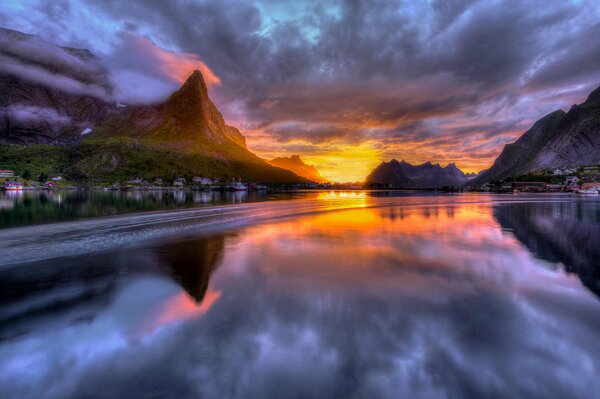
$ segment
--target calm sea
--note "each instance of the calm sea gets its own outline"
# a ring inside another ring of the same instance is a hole
[[[388,192],[320,192],[236,197],[210,193],[167,193],[161,196],[80,192],[57,192],[2,199],[0,239],[0,398],[555,398],[598,398],[600,381],[600,200],[569,195],[447,195]]]

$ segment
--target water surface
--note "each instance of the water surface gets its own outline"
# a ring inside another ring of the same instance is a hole
[[[74,189],[68,190],[4,191],[0,191],[0,228],[37,224],[92,217],[106,216],[136,212],[181,209],[211,206],[297,198],[300,194],[292,192],[242,191],[236,192],[167,190],[146,190],[112,191],[106,192],[98,190]]]
[[[3,230],[1,243],[15,236],[15,255],[0,262],[0,398],[226,398],[233,397],[478,398],[485,397],[590,398],[600,392],[600,201],[567,196],[429,195],[355,192],[351,193],[313,193],[302,199],[142,214]],[[37,242],[43,256],[27,255]],[[52,251],[59,248],[71,256],[56,257]]]

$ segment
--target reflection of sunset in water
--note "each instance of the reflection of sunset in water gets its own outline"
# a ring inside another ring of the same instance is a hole
[[[196,303],[189,295],[184,292],[180,292],[169,297],[161,303],[155,305],[155,307],[143,322],[140,329],[140,333],[144,335],[151,333],[161,327],[177,322],[201,316],[206,313],[221,296],[222,292],[208,289],[202,303]]]
[[[504,233],[494,218],[491,205],[475,204],[452,204],[442,207],[433,205],[412,205],[404,207],[364,207],[374,200],[368,197],[344,193],[321,193],[319,199],[325,201],[334,200],[337,208],[341,197],[350,199],[342,208],[361,208],[326,212],[284,222],[250,228],[227,263],[239,265],[253,265],[263,272],[276,276],[278,283],[287,286],[301,284],[304,278],[311,281],[309,289],[321,289],[325,286],[361,285],[367,279],[370,285],[424,295],[447,291],[467,289],[473,278],[489,278],[493,285],[505,279],[516,282],[529,272],[540,272],[530,255],[513,237]],[[449,282],[449,275],[462,275],[462,281]],[[556,279],[562,276],[554,274],[540,277]],[[322,280],[314,281],[314,274],[324,275]],[[519,264],[518,270],[510,269],[515,264]]]
[[[557,196],[553,203],[544,197],[431,194],[333,191],[306,193],[306,199],[218,208],[230,219],[233,211],[243,209],[255,223],[227,224],[224,230],[176,236],[91,256],[78,256],[0,272],[0,292],[11,292],[11,280],[33,289],[16,291],[11,302],[0,306],[10,316],[0,332],[9,338],[0,342],[0,385],[12,389],[6,397],[49,397],[46,392],[55,392],[54,398],[85,397],[158,397],[165,396],[162,387],[178,387],[172,396],[184,398],[259,397],[399,397],[500,397],[586,397],[599,390],[600,348],[596,343],[600,324],[600,280],[597,270],[600,203]],[[63,297],[63,308],[50,308],[45,299]],[[48,275],[53,280],[58,272],[62,277],[57,285],[41,284]]]

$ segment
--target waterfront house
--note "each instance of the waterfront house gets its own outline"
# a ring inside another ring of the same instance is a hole
[[[23,189],[22,184],[20,181],[5,181],[3,184],[3,189],[6,190],[10,191],[15,190],[21,190]]]
[[[533,181],[535,182],[514,182],[512,186],[514,191],[531,192],[537,192],[546,191],[547,189],[547,183],[545,182],[537,182]]]
[[[565,181],[567,185],[574,185],[578,183],[579,182],[579,178],[576,176],[567,176]]]
[[[136,179],[129,180],[128,179],[127,184],[138,185],[142,183],[143,182],[141,178],[139,177],[134,178]]]
[[[594,166],[587,166],[583,167],[583,171],[584,175],[596,175],[600,174],[600,166],[596,165],[592,165]]]
[[[14,177],[14,171],[12,170],[0,170],[0,177]]]
[[[581,187],[580,189],[585,191],[586,190],[594,190],[599,191],[600,189],[600,183],[597,183],[591,182],[589,183],[584,183]]]
[[[551,192],[559,192],[564,190],[564,186],[561,184],[547,184],[546,189]]]
[[[52,179],[50,180],[55,181],[61,181],[63,178],[60,176],[55,176],[50,178]]]
[[[211,185],[213,184],[213,180],[209,178],[194,176],[192,180],[193,182],[194,183],[204,185]]]
[[[44,188],[53,188],[55,187],[55,183],[52,181],[46,181],[48,182],[44,183]]]
[[[180,187],[184,185],[186,180],[184,179],[186,178],[176,178],[175,180],[174,178],[173,184],[174,186],[178,186]]]
[[[157,185],[163,185],[164,183],[162,178],[157,178],[154,180],[154,184]]]

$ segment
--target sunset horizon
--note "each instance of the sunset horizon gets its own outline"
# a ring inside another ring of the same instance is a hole
[[[591,399],[600,388],[600,39],[600,3],[595,0],[20,0],[3,0],[0,4],[0,399],[219,399],[274,398],[463,399],[504,398]]]
[[[87,49],[100,58],[116,88],[115,99],[130,104],[164,101],[194,69],[200,69],[209,85],[211,96],[228,124],[235,126],[246,136],[249,149],[264,159],[297,154],[332,181],[362,181],[379,162],[402,158],[411,163],[455,163],[462,171],[477,173],[490,167],[503,148],[524,133],[534,122],[550,112],[583,102],[589,93],[600,84],[600,75],[594,65],[597,49],[593,41],[577,39],[583,35],[592,37],[597,30],[597,8],[582,2],[563,2],[557,7],[537,7],[529,2],[518,2],[507,8],[496,2],[462,2],[448,5],[443,2],[368,3],[329,2],[323,9],[304,1],[286,5],[271,1],[211,4],[207,3],[139,4],[85,1],[57,2],[47,7],[32,7],[38,2],[5,1],[1,26],[36,35],[40,39],[64,46]],[[60,19],[47,18],[60,12]],[[158,20],[161,13],[172,17]]]

